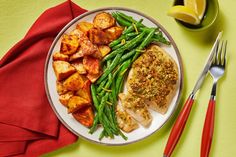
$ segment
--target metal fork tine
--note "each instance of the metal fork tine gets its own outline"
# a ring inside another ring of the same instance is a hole
[[[216,50],[216,52],[213,59],[212,64],[212,65],[217,64],[217,58],[219,49],[220,41],[221,40],[217,41],[215,52]]]
[[[226,62],[226,58],[227,44],[227,39],[224,43],[224,50],[222,58],[223,58],[223,64],[221,64],[225,67]]]
[[[221,41],[219,45],[219,48],[217,58],[216,57],[217,63],[215,64],[221,65],[221,61],[222,63],[221,59],[222,53],[224,42],[225,41]]]

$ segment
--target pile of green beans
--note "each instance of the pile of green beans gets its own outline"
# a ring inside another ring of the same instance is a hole
[[[102,125],[103,129],[100,135],[99,140],[100,140],[104,137],[114,138],[114,135],[120,135],[127,141],[127,137],[119,130],[115,112],[119,93],[122,92],[124,81],[132,64],[140,55],[145,48],[152,42],[160,42],[168,45],[169,43],[163,36],[161,32],[158,28],[149,28],[142,24],[142,19],[138,21],[134,20],[132,17],[120,12],[113,12],[112,15],[120,25],[126,28],[120,37],[109,44],[109,46],[112,50],[108,55],[104,57],[102,63],[103,68],[103,73],[100,77],[95,83],[91,85],[91,93],[93,101],[96,111],[96,113],[93,125],[90,130],[91,135],[98,127],[98,125]]]

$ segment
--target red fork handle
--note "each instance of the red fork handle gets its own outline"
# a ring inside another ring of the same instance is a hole
[[[185,103],[183,108],[178,117],[172,129],[167,143],[164,152],[164,157],[170,157],[181,135],[185,127],[185,125],[189,116],[194,100],[194,96],[195,95],[191,94],[190,95]]]
[[[202,134],[201,152],[201,157],[208,157],[209,155],[210,150],[213,136],[214,126],[215,109],[215,102],[214,97],[210,99],[208,106],[207,112],[206,114],[204,126]]]

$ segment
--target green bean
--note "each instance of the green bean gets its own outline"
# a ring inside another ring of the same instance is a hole
[[[129,42],[127,41],[124,43],[122,43],[122,42],[113,47],[112,48],[113,51],[121,47],[126,43]]]
[[[97,126],[99,119],[99,118],[98,114],[96,114],[94,119],[93,124],[89,131],[90,134],[94,133],[95,130]]]
[[[146,44],[149,44],[156,30],[156,29],[153,28],[153,29],[147,36],[140,45],[137,49],[139,51],[137,51],[132,60],[132,62],[137,59],[138,55],[139,57],[140,51],[139,50],[143,50],[141,49],[146,48],[144,47],[148,45]]]
[[[105,135],[105,129],[103,129],[103,130],[99,136],[99,137],[100,142]]]
[[[105,90],[110,88],[110,86],[112,83],[112,75],[110,72],[108,76],[108,81],[107,82],[100,93],[98,94],[101,98],[105,93],[106,91]]]
[[[127,140],[128,139],[120,130],[119,133],[124,140]]]
[[[132,38],[137,35],[139,34],[135,32],[132,32],[127,34],[123,35],[125,34],[122,35],[117,39],[113,41],[109,44],[109,48],[110,46],[111,48],[120,43],[123,39],[128,40],[131,38]]]
[[[126,50],[134,45],[138,42],[141,41],[145,34],[145,32],[143,32],[137,36],[125,44],[125,45],[114,51],[113,51],[104,58],[103,61],[104,61],[108,60],[112,58],[116,55],[120,53],[122,53]]]
[[[119,16],[128,21],[131,23],[137,23],[137,21],[132,18],[132,17],[125,14],[121,12],[117,11],[116,14],[118,16]]]
[[[123,18],[122,20],[122,16],[121,18],[119,15],[115,17],[117,22],[120,24],[118,25],[125,26],[130,26],[132,23],[129,22],[124,20]]]
[[[142,19],[140,20],[136,23],[131,25],[125,30],[121,33],[124,34],[126,34],[134,31],[136,26],[137,29],[142,26],[142,23],[143,19]],[[135,26],[134,27],[134,25],[135,25]]]
[[[127,53],[122,56],[119,62],[121,63],[127,59],[131,57],[136,53],[136,49],[133,50]]]
[[[98,110],[99,106],[99,102],[98,102],[96,93],[95,86],[93,83],[91,86],[91,93],[94,105],[97,110]]]
[[[97,93],[99,93],[103,90],[102,89],[108,80],[106,79],[104,79],[99,85],[97,89]]]

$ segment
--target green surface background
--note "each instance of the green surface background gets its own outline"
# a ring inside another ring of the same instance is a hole
[[[226,76],[220,80],[217,97],[215,129],[211,152],[211,157],[227,157],[236,155],[235,143],[236,139],[236,87],[235,83],[236,79],[236,73],[235,69],[236,65],[236,50],[235,46],[236,24],[236,0],[219,0],[220,10],[220,14],[216,23],[211,29],[203,32],[191,32],[181,27],[171,18],[165,14],[174,2],[171,0],[85,0],[87,1],[73,0],[80,6],[89,10],[95,9],[100,7],[117,6],[127,7],[138,10],[154,18],[165,27],[172,36],[176,43],[180,51],[183,60],[184,70],[184,88],[183,95],[179,109],[168,123],[158,132],[144,140],[127,146],[105,146],[93,144],[81,138],[74,144],[45,155],[44,157],[54,156],[65,157],[127,157],[135,157],[152,156],[161,157],[170,132],[171,127],[184,101],[193,87],[196,80],[208,55],[214,40],[220,30],[224,30],[224,38],[228,40],[228,62]],[[18,41],[22,38],[33,23],[45,9],[57,5],[65,0],[0,0],[0,58]],[[195,157],[200,156],[200,151],[201,135],[210,92],[212,83],[212,79],[208,75],[194,105],[185,130],[173,154],[173,157]]]

